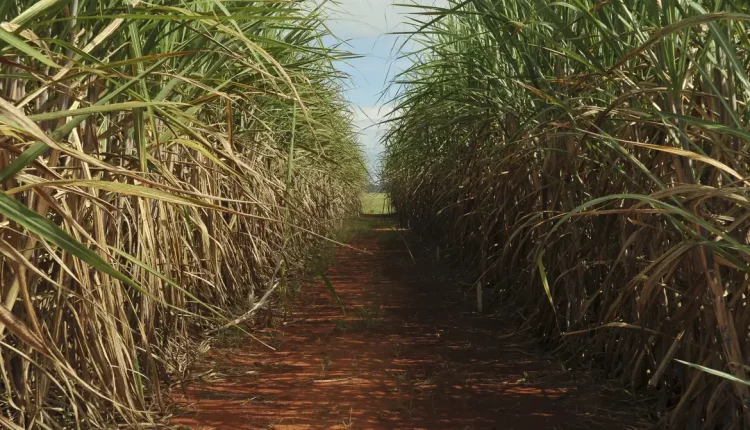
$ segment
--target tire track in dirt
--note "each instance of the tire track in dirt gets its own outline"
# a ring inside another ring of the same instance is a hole
[[[322,282],[306,286],[297,302],[290,322],[282,326],[257,333],[277,349],[273,351],[246,337],[241,346],[212,349],[193,372],[204,376],[171,394],[181,410],[171,422],[194,429],[483,429],[513,430],[528,429],[612,429],[643,428],[629,396],[585,372],[564,370],[559,363],[546,357],[524,333],[514,333],[517,325],[513,320],[477,315],[474,297],[465,297],[449,269],[412,247],[413,261],[391,217],[365,217],[368,228],[357,236],[353,245],[371,252],[367,254],[340,247],[327,275],[347,309],[346,318]]]

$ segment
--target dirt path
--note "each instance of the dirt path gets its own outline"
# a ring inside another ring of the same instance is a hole
[[[353,245],[371,252],[365,255],[340,247],[327,275],[348,310],[345,318],[323,283],[310,285],[303,292],[291,321],[279,328],[263,330],[258,336],[277,349],[271,350],[250,339],[242,339],[241,346],[213,349],[197,371],[203,377],[172,394],[183,410],[172,422],[196,429],[606,429],[643,428],[635,421],[631,397],[582,372],[564,371],[560,363],[545,357],[523,333],[514,333],[517,324],[509,318],[478,316],[474,296],[465,297],[449,269],[413,248],[414,261],[390,219],[368,217],[368,230],[359,235]]]

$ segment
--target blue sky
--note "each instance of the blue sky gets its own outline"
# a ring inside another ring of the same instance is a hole
[[[408,30],[406,13],[415,9],[395,6],[392,0],[337,0],[327,24],[338,38],[348,41],[345,50],[362,56],[362,58],[352,60],[347,64],[340,64],[339,68],[351,76],[351,83],[345,95],[351,103],[355,112],[355,121],[360,133],[360,138],[371,174],[375,174],[383,148],[379,141],[381,130],[376,124],[390,111],[388,102],[392,94],[382,94],[395,73],[408,67],[409,60],[404,59],[398,60],[397,48],[403,43],[404,37],[387,33]],[[432,0],[422,0],[422,3],[434,4]],[[399,3],[406,3],[406,0],[394,0]]]

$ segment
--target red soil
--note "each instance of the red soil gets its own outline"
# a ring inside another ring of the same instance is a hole
[[[340,247],[327,275],[346,307],[346,318],[323,283],[311,284],[301,294],[289,323],[283,326],[255,334],[276,349],[272,350],[249,338],[241,339],[242,346],[212,349],[193,373],[204,375],[172,395],[180,409],[172,423],[196,429],[609,429],[643,428],[636,420],[631,398],[585,372],[564,370],[562,365],[541,353],[523,333],[514,333],[517,325],[511,318],[480,316],[475,311],[475,297],[463,294],[451,271],[431,256],[420,256],[411,244],[416,263],[399,235],[389,228],[393,221],[383,218],[369,222],[370,230],[362,233],[353,245],[370,253],[363,253]]]

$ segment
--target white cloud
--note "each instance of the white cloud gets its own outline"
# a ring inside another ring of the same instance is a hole
[[[355,112],[355,123],[362,128],[373,124],[376,124],[385,118],[392,109],[391,105],[385,104],[379,105],[358,107]]]
[[[394,5],[392,0],[339,0],[337,5],[331,6],[330,26],[334,34],[343,39],[379,36],[399,29],[404,19],[401,8]]]
[[[333,33],[343,39],[371,37],[379,36],[391,32],[406,31],[410,28],[406,23],[408,19],[407,14],[418,11],[411,7],[398,6],[403,4],[436,5],[447,5],[447,0],[414,0],[410,1],[396,0],[337,0],[335,5],[329,7],[330,15],[328,21]]]
[[[365,106],[357,108],[355,112],[354,123],[358,133],[360,142],[362,143],[368,168],[372,175],[376,175],[379,166],[380,156],[384,148],[381,142],[384,127],[377,124],[384,119],[393,108],[389,105],[385,104],[381,105]]]

